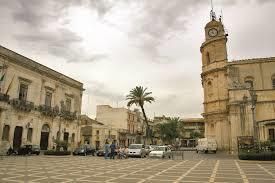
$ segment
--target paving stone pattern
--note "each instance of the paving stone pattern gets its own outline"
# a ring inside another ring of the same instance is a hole
[[[94,157],[90,156],[84,157],[76,157],[72,156],[64,157],[36,156],[26,156],[24,157],[16,156],[0,158],[0,183],[6,183],[11,182],[22,183],[26,182],[33,183],[58,183],[77,182],[82,183],[87,182],[124,183],[179,183],[183,182],[188,183],[201,183],[205,182],[210,183],[214,182],[247,183],[275,183],[275,162],[261,162],[239,161],[235,159],[210,159],[170,160],[148,159],[140,159],[106,160],[101,157]]]

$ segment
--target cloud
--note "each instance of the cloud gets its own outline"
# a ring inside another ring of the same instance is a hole
[[[26,34],[19,34],[15,35],[15,37],[20,43],[24,44],[24,46],[34,47],[38,47],[48,51],[51,54],[64,59],[69,63],[76,62],[85,62],[85,63],[98,61],[101,60],[108,58],[108,54],[100,54],[96,53],[94,54],[90,53],[86,53],[82,48],[77,46],[77,44],[81,42],[82,38],[77,35],[73,32],[67,29],[57,29],[56,31],[50,32],[29,32]]]
[[[55,1],[51,0],[47,1],[41,1],[31,0],[27,3],[22,1],[16,0],[10,0],[12,1],[6,5],[11,9],[16,9],[16,11],[12,11],[12,16],[13,20],[19,23],[24,24],[22,26],[25,30],[15,34],[14,36],[17,41],[22,45],[27,46],[31,49],[38,48],[41,50],[47,51],[51,54],[58,57],[65,59],[68,63],[77,62],[85,62],[85,63],[98,61],[100,60],[107,59],[108,55],[105,53],[98,53],[88,52],[80,46],[83,40],[80,36],[59,24],[60,21],[63,21],[63,17],[66,15],[68,7],[75,6],[80,6],[84,5],[88,6],[90,2],[87,2],[83,0],[78,1],[68,0]],[[102,8],[99,4],[94,8],[98,8],[101,10],[97,10],[103,15]]]
[[[172,38],[178,34],[182,34],[187,28],[187,26],[190,20],[189,17],[196,8],[203,5],[205,1],[201,0],[196,1],[184,0],[175,0],[171,1],[161,0],[155,1],[142,1],[143,3],[139,5],[140,11],[136,11],[136,14],[132,15],[133,19],[133,29],[129,32],[129,36],[136,40],[135,45],[153,61],[160,60],[164,61],[170,60],[167,56],[160,53],[159,49],[163,43]]]
[[[107,99],[113,102],[116,101],[123,101],[125,100],[125,96],[121,93],[116,92],[112,89],[107,87],[104,83],[96,81],[88,81],[86,87],[86,93],[89,95],[95,96],[100,98]]]

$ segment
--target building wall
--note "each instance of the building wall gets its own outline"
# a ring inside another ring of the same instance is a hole
[[[132,111],[128,109],[124,108],[112,108],[111,106],[107,105],[99,105],[98,107],[97,105],[96,120],[102,123],[112,130],[116,130],[116,133],[117,131],[116,137],[118,144],[124,146],[124,145],[128,146],[130,144],[138,142],[138,143],[142,143],[143,139],[143,131],[142,133],[143,127],[143,118],[141,117],[141,113],[137,110]]]
[[[9,96],[9,100],[0,102],[1,113],[0,124],[0,141],[2,144],[3,129],[5,125],[10,125],[9,137],[9,141],[5,141],[6,145],[8,142],[12,147],[14,135],[14,129],[18,126],[23,127],[22,144],[31,143],[40,145],[41,132],[42,126],[46,123],[50,128],[48,142],[48,149],[52,148],[53,144],[53,139],[57,139],[57,133],[60,125],[61,137],[62,140],[65,132],[69,134],[69,142],[72,147],[79,141],[79,136],[77,122],[76,120],[69,120],[58,116],[54,117],[48,115],[44,115],[39,111],[39,106],[45,105],[45,95],[47,90],[52,93],[51,107],[59,106],[58,107],[61,111],[61,106],[60,102],[66,100],[66,98],[71,98],[71,108],[70,113],[75,111],[78,116],[81,112],[81,102],[82,98],[83,84],[29,59],[0,46],[0,65],[2,66],[1,75],[5,73],[4,80],[0,83],[1,89],[0,95],[3,97],[5,93]],[[29,111],[19,109],[14,107],[12,100],[19,98],[19,93],[20,83],[28,84],[27,98],[26,100],[33,103],[33,108]],[[33,128],[32,137],[32,142],[27,142],[27,134],[28,128]],[[74,142],[72,142],[72,134],[75,133]]]
[[[118,129],[126,129],[128,128],[127,124],[128,116],[128,110],[124,108],[112,108],[111,106],[107,105],[98,105],[96,111],[96,120],[103,123],[108,126]]]
[[[229,77],[229,88],[230,86],[229,94],[229,120],[231,124],[232,132],[232,145],[233,151],[236,151],[237,145],[237,136],[254,136],[254,131],[253,118],[251,96],[249,90],[254,90],[257,97],[256,105],[255,110],[255,118],[256,122],[268,120],[275,119],[275,91],[272,87],[272,77],[275,73],[275,59],[252,59],[250,60],[236,61],[229,63],[228,69]],[[268,140],[266,135],[264,135],[267,131],[264,126],[259,130],[260,140]],[[253,81],[253,88],[249,88],[244,82],[248,79]]]

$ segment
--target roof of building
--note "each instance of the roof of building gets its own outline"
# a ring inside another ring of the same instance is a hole
[[[233,60],[230,62],[228,62],[228,65],[232,65],[245,64],[261,63],[264,62],[275,62],[275,57],[268,57],[264,58],[255,58],[247,59],[237,60]]]
[[[82,123],[85,123],[81,125],[91,125],[95,124],[100,125],[104,125],[104,124],[87,116],[88,115],[80,115],[80,119]]]
[[[33,71],[35,71],[42,74],[60,81],[70,86],[83,90],[83,83],[80,82],[76,80],[61,73],[54,70],[35,61],[26,57],[11,50],[0,45],[0,57],[3,57],[9,61],[14,63],[18,65],[20,65]]]

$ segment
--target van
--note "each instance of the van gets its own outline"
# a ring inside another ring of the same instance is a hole
[[[196,147],[196,151],[197,153],[200,152],[208,153],[210,151],[214,152],[215,154],[217,150],[217,143],[215,139],[211,138],[203,138],[198,140],[198,145]]]

